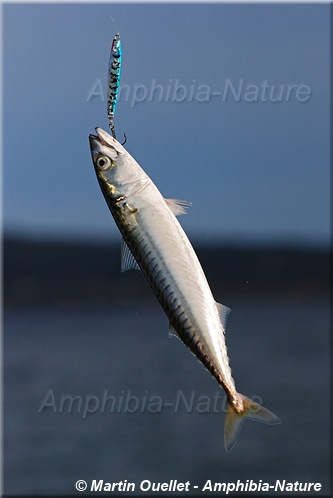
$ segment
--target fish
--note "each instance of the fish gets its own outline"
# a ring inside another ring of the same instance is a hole
[[[115,115],[120,83],[121,70],[122,66],[122,46],[119,32],[114,37],[112,43],[110,53],[108,73],[108,86],[107,109],[107,114],[109,121],[109,126],[113,137],[116,138],[114,126],[114,119]]]
[[[95,135],[91,134],[89,138],[92,159],[97,178],[105,200],[122,235],[121,252],[121,270],[141,269],[169,320],[169,331],[181,340],[207,369],[225,391],[227,400],[224,433],[225,448],[229,453],[236,443],[243,421],[248,419],[274,425],[280,423],[280,419],[266,408],[237,392],[229,363],[225,339],[226,323],[231,309],[215,301],[200,262],[189,240],[179,222],[176,216],[184,214],[191,203],[177,199],[165,199],[153,182],[141,167],[120,143],[107,132],[97,126]]]

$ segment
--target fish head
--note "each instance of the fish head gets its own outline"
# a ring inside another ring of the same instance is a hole
[[[132,157],[120,143],[108,133],[100,128],[96,128],[96,135],[90,135],[89,138],[92,159],[98,180],[104,193],[111,197],[127,196],[135,190],[141,188],[143,183],[146,182],[146,176],[141,168]]]

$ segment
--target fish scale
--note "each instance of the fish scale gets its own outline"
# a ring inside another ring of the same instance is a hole
[[[134,252],[139,255],[137,256],[139,264],[162,306],[166,310],[171,321],[175,318],[179,322],[180,315],[185,314],[185,310],[181,308],[181,305],[172,289],[169,293],[166,291],[172,287],[167,282],[167,278],[163,276],[163,272],[162,268],[158,268],[155,274],[155,277],[153,277],[155,271],[159,264],[155,256],[149,258],[149,254],[153,254],[151,250],[146,254],[145,248],[148,246],[143,246],[141,251],[133,246]],[[182,322],[184,323],[190,319],[186,316]],[[161,285],[162,281],[165,281],[165,286]],[[159,281],[159,275],[163,277]]]
[[[154,273],[159,264],[156,256],[149,258],[149,255],[153,253],[152,249],[146,252],[147,246],[145,242],[140,249],[138,241],[142,239],[140,236],[135,237],[135,231],[134,235],[123,226],[121,230],[124,237],[129,243],[133,251],[139,264],[160,303],[170,320],[172,324],[176,323],[179,327],[177,330],[178,334],[195,355],[200,355],[200,359],[208,369],[216,378],[223,387],[225,384],[222,378],[218,373],[213,363],[200,340],[195,334],[194,328],[180,301],[172,289],[169,294],[165,291],[172,286],[168,284],[163,287],[157,277],[158,274],[162,274],[163,270],[159,268],[154,277]],[[121,227],[122,219],[122,209],[118,207],[118,212],[113,213],[116,220],[118,219],[117,225]],[[183,327],[186,322],[191,324],[187,327]],[[182,315],[185,315],[183,320],[179,320]],[[166,276],[162,278],[167,282]],[[191,350],[194,345],[195,349]]]
[[[142,239],[139,235],[136,237],[122,227],[122,232],[126,240],[134,240],[128,244],[133,248],[133,252],[136,256],[139,264],[168,317],[173,326],[177,325],[177,334],[183,341],[206,367],[224,389],[230,389],[216,367],[209,353],[198,336],[196,336],[195,329],[175,293],[171,290],[169,294],[165,292],[167,288],[171,288],[169,283],[163,289],[156,278],[157,274],[155,271],[158,266],[158,262],[156,256],[149,259],[145,251],[146,244],[140,249],[138,241]],[[190,324],[187,328],[183,327],[187,320]],[[184,319],[180,320],[180,315],[185,315]],[[228,358],[225,353],[225,361],[228,362]],[[122,218],[121,214],[118,214],[119,219]],[[115,219],[118,216],[114,214]],[[163,272],[160,268],[158,271]],[[118,227],[121,223],[117,223]]]

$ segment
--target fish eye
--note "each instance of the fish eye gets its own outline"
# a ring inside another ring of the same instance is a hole
[[[98,167],[102,170],[105,170],[112,166],[112,162],[110,158],[106,156],[101,156],[97,159],[96,163]]]

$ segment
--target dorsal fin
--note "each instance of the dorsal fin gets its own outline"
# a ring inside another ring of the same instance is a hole
[[[227,319],[231,311],[232,310],[228,307],[224,305],[217,302],[215,302],[219,315],[221,323],[225,333],[226,327]]]
[[[191,202],[183,200],[177,199],[168,199],[166,198],[164,199],[167,204],[169,208],[175,216],[186,214],[187,214],[187,208],[191,206],[192,204]]]
[[[132,269],[140,270],[140,268],[133,255],[125,241],[122,238],[121,245],[121,271],[124,272],[129,270]]]

